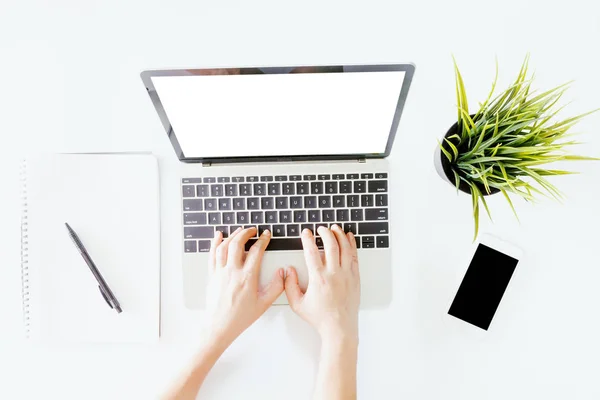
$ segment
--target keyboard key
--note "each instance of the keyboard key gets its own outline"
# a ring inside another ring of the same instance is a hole
[[[316,180],[316,175],[304,175],[303,178],[303,180],[308,181],[312,181]]]
[[[352,193],[352,183],[349,181],[342,181],[339,186],[340,190],[340,193]]]
[[[338,191],[338,182],[326,182],[325,185],[325,193],[330,194],[336,194]]]
[[[204,202],[205,202],[204,205],[205,210],[210,211],[214,211],[218,209],[217,199],[205,199]]]
[[[262,235],[265,230],[267,230],[271,231],[271,226],[269,225],[258,225],[258,236]]]
[[[306,211],[304,210],[297,210],[293,212],[294,216],[294,222],[297,223],[307,222],[306,215]]]
[[[366,181],[354,181],[353,184],[353,192],[356,193],[365,193],[366,191]]]
[[[372,207],[373,205],[373,195],[369,194],[365,194],[367,195],[361,195],[361,206],[364,207]]]
[[[252,196],[252,185],[250,184],[241,184],[239,185],[240,195],[245,196]]]
[[[274,198],[272,197],[264,197],[262,198],[261,199],[261,209],[265,210],[274,208]]]
[[[203,209],[203,203],[201,199],[184,199],[183,202],[183,210],[186,211],[202,211]]]
[[[383,179],[388,177],[388,174],[386,173],[376,173],[375,175],[375,179]]]
[[[317,208],[317,197],[315,196],[305,196],[304,199],[304,208]]]
[[[371,173],[362,173],[360,177],[362,178],[360,179],[373,179],[373,174]]]
[[[285,209],[289,208],[288,205],[288,198],[286,197],[277,197],[275,200],[275,205],[276,209]]]
[[[366,221],[377,220],[387,220],[388,218],[388,209],[386,208],[371,208],[365,210],[365,219]]]
[[[281,184],[279,183],[269,183],[268,186],[268,194],[272,196],[280,195],[281,189]]]
[[[319,196],[318,198],[318,202],[319,208],[330,208],[331,206],[331,197],[329,196]]]
[[[357,249],[360,248],[361,248],[361,240],[359,236],[355,236],[355,240]]]
[[[248,176],[250,177],[246,177],[246,182],[257,182],[259,181],[259,177],[257,176]]]
[[[260,205],[259,198],[253,197],[245,199],[247,200],[247,209],[250,210],[256,210],[260,209]]]
[[[336,220],[339,222],[349,221],[350,219],[349,214],[349,210],[345,209],[339,209],[337,210],[336,211]]]
[[[388,190],[388,181],[386,180],[374,180],[368,182],[368,192],[372,193],[375,192],[387,192]]]
[[[375,248],[375,243],[373,242],[368,242],[364,240],[367,237],[363,237],[362,246],[362,248],[368,249],[369,248]]]
[[[215,183],[216,181],[215,177],[204,177],[203,180],[204,183]]]
[[[294,197],[290,197],[290,208],[293,209],[302,208],[303,206],[303,204],[302,197],[298,196],[292,196]]]
[[[229,198],[223,198],[219,199],[219,210],[231,210],[231,199]]]
[[[330,210],[322,210],[322,218],[323,222],[334,222],[335,220],[335,211],[332,209],[328,209]]]
[[[257,232],[258,232],[257,226],[255,225],[244,225],[243,228],[246,229],[255,228],[255,234],[251,237],[256,237],[258,236]]]
[[[205,225],[207,222],[207,217],[206,213],[185,213],[184,216],[184,225]]]
[[[250,222],[249,219],[249,213],[247,212],[237,212],[236,215],[236,220],[237,224],[245,225],[246,224]]]
[[[332,179],[337,180],[343,180],[345,178],[344,174],[333,174]]]
[[[278,221],[278,212],[276,211],[266,211],[265,214],[265,218],[267,223],[271,224],[279,222]]]
[[[186,253],[193,253],[197,252],[197,241],[187,241],[187,239],[184,243],[184,249]]]
[[[272,238],[267,246],[266,251],[272,251],[295,250],[302,250],[302,243],[300,238]],[[245,245],[245,249],[247,252],[258,239],[250,239]]]
[[[269,182],[273,181],[273,176],[261,176],[260,179],[261,182]]]
[[[273,232],[272,230],[273,237],[284,237],[285,235],[285,225],[278,224],[280,225],[273,225]]]
[[[362,221],[363,219],[363,210],[361,209],[355,209],[351,210],[351,220],[354,221]]]
[[[252,212],[251,213],[251,223],[256,224],[260,224],[264,223],[263,214],[263,212],[261,211],[254,211]]]
[[[302,232],[306,229],[308,229],[314,234],[315,230],[314,232],[315,227],[314,224],[301,224],[300,228],[300,232]]]
[[[237,197],[233,199],[233,209],[236,210],[245,210],[246,206],[246,199]]]
[[[209,252],[211,247],[211,240],[199,240],[198,243],[198,251],[201,252]]]
[[[239,183],[244,182],[244,177],[233,177],[232,179],[232,183],[233,182]]]
[[[283,194],[288,195],[294,195],[295,193],[295,188],[294,183],[283,183],[282,188]]]
[[[287,225],[287,236],[299,236],[299,225],[295,224],[289,224],[291,225]]]
[[[359,235],[372,234],[388,234],[389,232],[388,222],[364,222],[358,224]]]
[[[343,224],[344,232],[347,233],[352,232],[355,236],[357,233],[357,227],[356,223],[345,223]]]
[[[318,176],[318,180],[330,180],[331,178],[332,177],[328,174],[319,174]]]
[[[217,182],[221,183],[225,183],[230,182],[230,178],[228,177],[218,177],[217,180]]]
[[[348,207],[358,207],[360,206],[359,201],[359,195],[347,195],[347,201]]]
[[[341,207],[345,207],[345,196],[343,195],[336,195],[338,196],[333,196],[333,207],[337,208]]]
[[[316,237],[315,239],[315,243],[317,247],[317,248],[322,250],[324,247],[323,241],[321,237]]]
[[[277,175],[279,176],[275,176],[275,181],[287,181],[287,176],[285,175]]]
[[[222,223],[221,216],[221,214],[217,212],[218,213],[208,213],[208,223],[212,225],[218,225]]]
[[[290,175],[289,178],[290,181],[300,181],[302,180],[302,176],[300,175]]]
[[[230,225],[236,223],[235,217],[235,213],[233,212],[224,212],[222,215],[223,220],[223,224],[227,224]]]
[[[309,210],[308,213],[308,221],[311,222],[320,222],[321,220],[321,212],[318,210]]]
[[[377,248],[388,248],[389,246],[389,237],[387,236],[377,236],[376,239],[376,244]]]
[[[182,182],[183,184],[194,183],[202,183],[202,178],[182,178]]]
[[[292,222],[292,211],[280,211],[279,214],[279,221],[282,223],[288,223]]]
[[[376,194],[375,197],[375,204],[377,207],[388,206],[388,199],[387,194]]]
[[[257,183],[253,185],[254,195],[257,196],[262,196],[266,195],[266,185],[263,183]]]
[[[227,238],[229,235],[229,230],[227,226],[217,226],[216,228],[215,226],[215,231],[219,231],[222,233],[222,237],[225,238]]]
[[[183,197],[195,197],[194,185],[183,185],[182,188],[182,193]]]
[[[311,185],[311,194],[322,194],[324,189],[323,188],[323,182],[311,182],[310,187]]]
[[[234,233],[238,228],[242,228],[242,226],[240,225],[231,225],[229,228],[231,233]]]
[[[203,238],[214,238],[214,228],[211,226],[195,226],[193,227],[184,227],[184,238],[188,239]]]
[[[306,182],[299,182],[297,183],[296,184],[296,190],[297,194],[301,195],[304,194],[309,194],[309,184]]]
[[[228,196],[233,197],[238,195],[238,188],[237,184],[226,184],[225,187],[225,192],[226,196]]]
[[[348,179],[359,179],[359,174],[357,173],[353,174],[347,174],[346,177]]]

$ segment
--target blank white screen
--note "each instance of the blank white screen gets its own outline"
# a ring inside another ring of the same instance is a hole
[[[223,157],[316,155],[384,153],[404,78],[404,71],[385,71],[381,72],[333,72],[327,73],[176,76],[153,77],[152,81],[185,157],[200,158]]]

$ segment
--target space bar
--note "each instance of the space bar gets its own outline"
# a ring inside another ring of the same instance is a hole
[[[272,238],[266,250],[268,251],[291,250],[303,250],[301,239],[299,238]],[[258,239],[255,238],[248,241],[245,246],[247,252],[250,248]]]

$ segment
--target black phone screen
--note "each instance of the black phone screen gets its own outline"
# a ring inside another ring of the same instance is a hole
[[[479,244],[448,312],[451,315],[487,331],[517,264],[518,260],[483,244]]]

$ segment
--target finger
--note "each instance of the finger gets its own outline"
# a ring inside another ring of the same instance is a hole
[[[336,237],[334,235],[328,228],[323,227],[319,227],[318,232],[322,239],[326,258],[326,266],[336,268],[340,266],[339,247]]]
[[[352,270],[357,272],[357,274],[359,270],[358,265],[359,267],[358,258],[356,240],[354,235],[352,232],[348,232],[347,236],[352,249],[352,257],[351,268]]]
[[[271,306],[276,299],[283,293],[284,289],[284,272],[281,268],[276,271],[272,279],[266,287],[262,289],[259,295],[259,298],[265,311],[269,306]]]
[[[243,231],[240,227],[238,232],[232,239],[229,245],[228,249],[228,253],[229,261],[233,263],[237,266],[242,267],[245,251],[245,245],[250,238],[256,234],[256,227],[251,227],[253,228],[243,229]]]
[[[298,276],[296,271],[294,267],[287,267],[287,274],[285,280],[285,290],[288,301],[292,309],[297,312],[303,297],[303,294],[300,288],[298,280]]]
[[[259,269],[261,264],[264,253],[270,241],[271,235],[269,230],[265,230],[261,235],[258,240],[254,243],[250,249],[246,258],[244,265],[252,269]]]
[[[217,255],[216,253],[217,264],[222,267],[226,266],[228,262],[228,253],[229,245],[231,241],[234,237],[236,235],[230,235],[229,237],[224,240],[223,241],[217,248]]]
[[[321,259],[320,254],[315,242],[314,237],[312,233],[309,229],[304,229],[302,232],[301,237],[304,253],[305,261],[307,265],[308,271],[310,276],[311,271],[315,271],[323,267],[323,263]]]
[[[211,242],[211,246],[209,254],[209,266],[211,270],[214,270],[216,266],[216,250],[222,241],[222,233],[219,231],[215,231],[214,237],[213,238]]]
[[[330,228],[337,240],[339,248],[340,266],[343,268],[350,269],[352,261],[352,248],[347,237],[339,225],[335,224]]]

